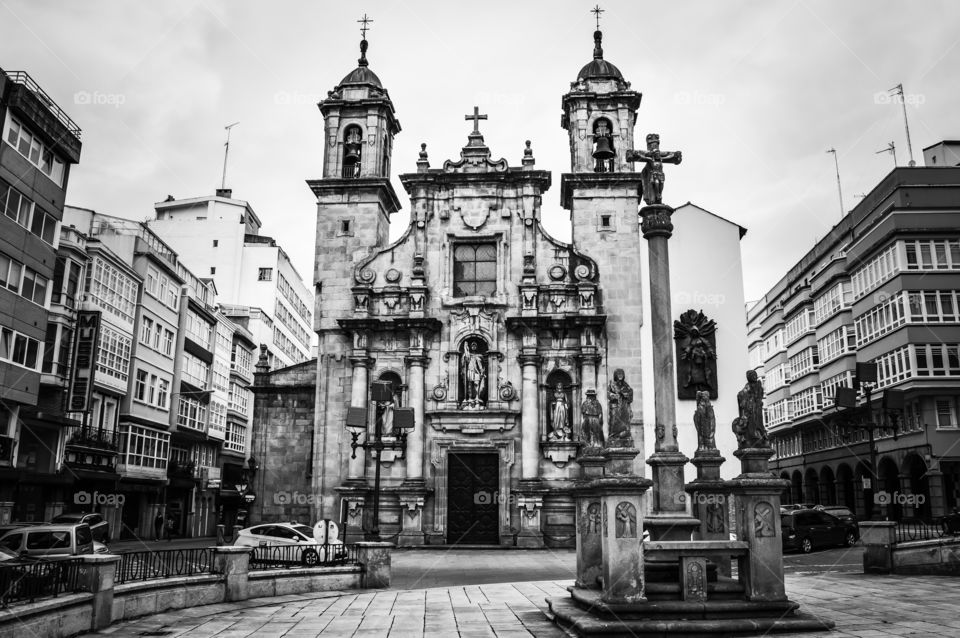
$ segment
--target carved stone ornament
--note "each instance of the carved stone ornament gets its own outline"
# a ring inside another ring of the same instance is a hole
[[[713,502],[706,505],[706,531],[709,533],[716,533],[721,534],[725,532],[724,513],[724,507],[719,503]]]
[[[585,520],[585,534],[599,534],[601,530],[601,504],[598,502],[593,502],[588,505]]]
[[[773,507],[769,503],[763,502],[759,502],[755,507],[754,526],[755,536],[759,538],[762,537],[771,537],[775,535],[775,530],[773,516]]]
[[[567,273],[566,269],[563,265],[559,264],[555,264],[548,269],[548,274],[551,279],[555,281],[561,281],[565,278]]]
[[[616,525],[615,534],[616,538],[637,538],[637,515],[635,506],[632,503],[624,501],[619,503],[616,508]]]
[[[732,427],[738,443],[738,449],[768,447],[769,443],[764,423],[763,397],[764,393],[763,386],[755,370],[747,370],[746,375],[746,383],[737,395],[739,415],[733,422]]]
[[[448,388],[448,374],[445,374],[443,380],[433,387],[431,394],[432,398],[437,401],[442,401],[446,399]]]
[[[400,280],[401,276],[400,271],[394,268],[390,268],[385,274],[386,281],[392,284],[396,284]]]
[[[678,398],[682,400],[696,400],[698,391],[708,391],[711,399],[718,399],[716,347],[716,322],[706,317],[703,312],[690,309],[686,311],[674,323],[674,332],[676,360]]]
[[[367,268],[362,268],[356,275],[356,280],[361,283],[367,284],[367,285],[371,284],[375,281],[376,277],[376,272],[371,269]]]
[[[501,401],[510,401],[517,398],[517,393],[511,381],[501,379],[499,380],[498,395]]]
[[[491,205],[481,200],[475,199],[458,207],[459,214],[465,225],[474,230],[480,229],[486,222],[489,216]]]
[[[648,238],[656,236],[665,236],[670,237],[674,229],[671,219],[672,209],[662,205],[660,206],[648,206],[641,209],[641,230],[644,237]]]

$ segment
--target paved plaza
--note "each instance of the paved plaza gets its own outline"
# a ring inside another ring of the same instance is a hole
[[[563,580],[397,590],[326,592],[205,606],[161,614],[118,624],[96,634],[123,637],[156,636],[202,638],[282,637],[391,638],[415,638],[429,636],[440,638],[561,638],[567,635],[544,616],[545,597],[566,595],[566,588],[573,581]],[[900,577],[831,572],[822,575],[788,575],[787,590],[790,598],[800,603],[804,612],[836,621],[837,630],[823,633],[781,634],[777,636],[856,636],[861,637],[898,636],[960,637],[960,617],[957,612],[960,595],[960,579],[940,576]]]

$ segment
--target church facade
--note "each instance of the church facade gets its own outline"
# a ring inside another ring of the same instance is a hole
[[[634,127],[641,96],[603,56],[598,30],[592,60],[583,67],[562,100],[562,122],[570,142],[570,171],[560,176],[560,197],[572,220],[571,244],[552,238],[541,225],[541,201],[554,182],[549,171],[538,170],[529,140],[518,166],[495,156],[482,137],[480,112],[466,116],[473,124],[459,158],[433,164],[423,144],[415,171],[399,175],[412,210],[409,225],[396,242],[388,242],[391,216],[401,205],[390,181],[393,140],[401,128],[388,92],[368,64],[364,39],[359,63],[319,105],[325,124],[323,177],[307,182],[317,198],[316,257],[318,360],[271,373],[261,367],[256,382],[254,453],[260,464],[254,520],[333,519],[343,521],[348,541],[377,526],[381,537],[406,545],[447,544],[573,546],[575,505],[570,491],[581,472],[577,461],[600,420],[604,437],[629,435],[640,450],[644,449],[641,371],[642,273],[639,219],[641,176],[627,159],[634,147]],[[645,474],[643,453],[635,460],[637,474]],[[385,447],[373,449],[379,427]],[[373,487],[378,475],[381,487],[376,505]]]

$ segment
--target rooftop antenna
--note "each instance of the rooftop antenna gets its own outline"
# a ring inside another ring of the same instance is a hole
[[[903,111],[905,125],[906,137],[908,149],[909,161],[908,166],[915,167],[916,163],[913,156],[912,149],[909,126],[905,101],[903,86],[901,83],[890,89],[891,95],[895,95],[900,97],[900,101]]]
[[[830,148],[825,152],[829,154],[833,154],[835,165],[838,189],[839,200],[841,213],[841,219],[845,214],[845,210],[843,200],[841,184],[838,161],[837,156],[837,152],[834,148]]]
[[[898,163],[896,154],[896,150],[894,141],[891,141],[886,148],[876,151],[875,154],[887,153],[891,153],[893,157],[895,169],[898,165]]]
[[[225,146],[224,162],[222,174],[221,190],[225,189],[225,182],[226,176],[227,162],[229,150],[231,129],[240,123],[238,121],[224,127],[227,132]]]

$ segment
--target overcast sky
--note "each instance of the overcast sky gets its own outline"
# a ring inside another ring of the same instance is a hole
[[[365,11],[373,18],[368,59],[390,93],[403,129],[395,140],[393,180],[405,209],[393,218],[395,238],[407,224],[408,201],[395,175],[414,171],[420,142],[427,142],[432,166],[457,158],[472,125],[463,118],[476,104],[490,119],[480,125],[493,154],[519,166],[525,139],[531,139],[538,168],[552,171],[554,185],[544,199],[543,224],[557,237],[569,239],[568,215],[559,205],[560,174],[569,169],[568,140],[560,125],[561,97],[592,54],[593,2],[275,2],[168,0],[163,2],[0,0],[0,67],[28,71],[83,129],[83,153],[69,184],[68,203],[134,219],[149,218],[155,201],[211,194],[220,183],[225,125],[234,122],[227,182],[235,197],[249,201],[309,284],[312,279],[315,200],[303,180],[321,176],[323,121],[315,105],[357,64],[359,36],[357,20]],[[894,166],[891,155],[874,153],[894,141],[901,166],[908,161],[902,110],[886,93],[899,82],[905,86],[915,159],[922,165],[922,148],[943,139],[959,139],[958,90],[960,3],[874,1],[602,2],[605,55],[643,95],[636,135],[659,132],[664,150],[683,150],[683,165],[667,167],[665,201],[675,206],[690,201],[750,229],[742,243],[747,300],[762,296],[841,216],[833,160],[825,149],[837,148],[847,211]]]

